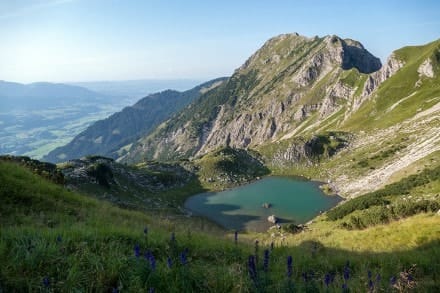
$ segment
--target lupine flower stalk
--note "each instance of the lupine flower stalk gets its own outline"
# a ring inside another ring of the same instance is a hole
[[[155,271],[156,267],[156,261],[154,257],[155,256],[151,254],[149,258],[150,266],[152,271]]]
[[[267,272],[269,267],[269,251],[267,248],[264,252],[263,268],[264,271]]]
[[[181,264],[185,266],[186,264],[187,266],[187,258],[185,250],[184,253],[183,251],[180,255],[180,258]]]
[[[397,280],[398,279],[394,276],[393,275],[390,279],[390,286],[392,286],[392,287],[396,284]]]
[[[327,288],[328,288],[331,283],[332,279],[330,274],[328,273],[326,273],[324,278],[324,282]]]
[[[349,262],[348,260],[344,268],[343,275],[344,280],[347,281],[350,277],[350,271]]]
[[[287,277],[290,279],[292,277],[293,267],[293,261],[292,256],[288,256],[287,259]]]
[[[49,288],[50,286],[50,281],[48,277],[44,277],[42,281],[43,285],[45,288]]]
[[[257,273],[255,260],[255,256],[254,255],[250,255],[248,259],[248,268],[250,277],[255,283],[257,279]]]
[[[139,244],[136,244],[134,248],[134,253],[136,258],[139,258],[140,254],[140,248]]]
[[[374,289],[374,284],[372,280],[370,278],[368,282],[368,287],[370,291],[373,291]]]

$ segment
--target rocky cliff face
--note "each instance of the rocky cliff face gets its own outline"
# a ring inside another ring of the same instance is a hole
[[[142,158],[165,159],[186,158],[205,154],[221,146],[229,146],[239,148],[254,148],[265,143],[278,140],[303,126],[308,119],[326,119],[341,109],[347,102],[352,100],[359,85],[357,81],[364,75],[378,70],[382,67],[379,59],[370,54],[359,42],[334,36],[308,38],[297,34],[285,34],[271,39],[242,65],[225,84],[202,96],[177,116],[160,127],[154,134],[140,140],[122,160],[132,162]]]
[[[364,86],[362,94],[363,97],[370,95],[380,84],[393,75],[401,68],[404,66],[404,61],[400,60],[393,54],[388,58],[386,65],[380,70],[369,76]]]

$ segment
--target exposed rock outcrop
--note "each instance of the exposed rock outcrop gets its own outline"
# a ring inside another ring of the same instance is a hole
[[[434,73],[432,63],[432,61],[428,58],[420,65],[418,69],[419,77],[423,77],[424,76],[429,78],[433,78],[434,77]]]
[[[274,215],[272,215],[267,218],[268,222],[275,224],[278,222],[278,218]]]
[[[382,83],[390,77],[394,75],[398,70],[404,66],[404,62],[396,57],[393,53],[388,59],[386,65],[380,70],[370,75],[365,83],[364,88],[362,93],[362,97],[368,96]]]

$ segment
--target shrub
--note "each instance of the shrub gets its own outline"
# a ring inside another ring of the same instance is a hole
[[[385,186],[383,189],[360,196],[334,208],[327,212],[328,219],[334,221],[342,218],[357,210],[364,210],[374,206],[386,205],[391,202],[386,197],[394,195],[400,195],[409,194],[413,188],[425,185],[432,181],[440,180],[440,166],[433,169],[427,169],[417,174],[409,176],[395,183]],[[423,207],[412,206],[410,210],[418,210],[423,211]]]

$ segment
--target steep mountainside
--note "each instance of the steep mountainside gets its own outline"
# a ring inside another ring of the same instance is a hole
[[[379,70],[381,66],[380,61],[363,48],[361,44],[352,40],[344,40],[334,36],[307,38],[296,34],[279,36],[270,40],[241,66],[227,82],[217,89],[201,97],[174,119],[161,126],[154,134],[140,141],[138,145],[133,147],[126,159],[133,161],[144,155],[157,159],[167,159],[200,155],[224,145],[241,148],[255,147],[264,143],[278,139],[301,125],[312,115],[324,119],[334,113],[353,96],[357,86],[358,79],[368,73]],[[355,84],[351,87],[347,84],[354,79]]]
[[[203,92],[212,87],[219,85],[224,79],[219,78],[200,85],[190,90],[182,92],[172,90],[168,90],[147,96],[139,101],[134,105],[112,115],[106,119],[98,121],[74,138],[71,142],[64,146],[56,149],[48,154],[44,159],[49,161],[56,162],[64,161],[92,154],[104,155],[115,158],[126,151],[120,148],[138,139],[140,136],[147,135],[159,124],[167,119],[176,112],[180,110],[191,102]]]
[[[429,166],[433,155],[440,147],[439,114],[440,84],[439,80],[440,40],[422,46],[402,48],[392,53],[384,66],[358,42],[333,36],[308,38],[294,34],[277,36],[270,40],[252,56],[221,86],[201,96],[172,119],[162,124],[151,134],[140,139],[120,161],[135,162],[145,159],[171,160],[198,157],[224,146],[256,150],[262,155],[270,169],[285,173],[303,174],[321,179],[334,180],[342,195],[350,196],[373,190]]]

